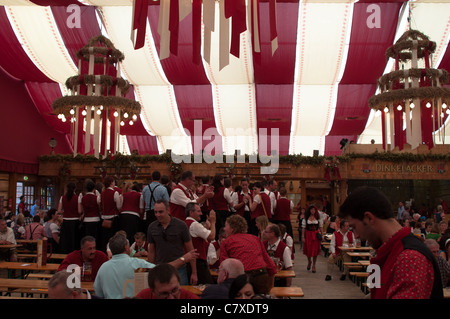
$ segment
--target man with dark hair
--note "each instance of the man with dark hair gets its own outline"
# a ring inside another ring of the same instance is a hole
[[[144,289],[135,297],[142,299],[199,299],[199,297],[191,292],[181,287],[179,274],[173,266],[169,264],[164,263],[158,265],[151,270],[148,275],[148,282],[149,288]]]
[[[350,226],[354,230],[356,238],[366,241],[376,250],[376,256],[371,259],[371,265],[376,265],[380,267],[379,286],[375,281],[375,286],[371,291],[371,298],[376,299],[404,299],[411,298],[416,299],[443,298],[443,293],[439,268],[429,249],[415,236],[411,232],[409,227],[404,228],[396,221],[393,208],[389,200],[378,188],[363,186],[352,191],[339,209],[339,217],[348,220]]]
[[[199,198],[192,189],[195,184],[195,178],[194,174],[190,171],[184,171],[181,176],[180,182],[173,190],[170,197],[170,214],[174,217],[178,218],[184,221],[186,217],[185,212],[185,208],[188,202],[195,202],[201,206],[208,198],[212,198],[214,194],[212,187],[208,187],[205,191]]]
[[[198,284],[212,284],[213,280],[211,276],[207,259],[207,255],[210,241],[214,240],[216,235],[216,214],[214,210],[211,210],[205,224],[200,223],[202,212],[199,205],[191,202],[186,205],[186,218],[185,222],[188,227],[192,240],[193,245],[199,255],[196,261]],[[187,268],[188,275],[190,278],[191,270],[190,266],[188,263]]]
[[[157,200],[164,200],[169,201],[169,194],[167,188],[161,184],[161,176],[160,172],[156,170],[152,172],[152,182],[144,187],[142,193],[145,203],[145,213],[142,227],[141,231],[145,233],[147,232],[148,226],[150,224],[156,220],[154,212],[154,206]]]
[[[166,201],[160,200],[155,203],[154,211],[157,220],[149,225],[147,236],[147,240],[149,244],[148,249],[148,261],[155,264],[168,263],[180,259],[184,266],[178,268],[181,278],[182,285],[197,284],[197,279],[196,263],[195,258],[188,260],[184,257],[185,251],[190,252],[194,250],[191,237],[186,223],[170,215],[168,209],[169,205]],[[189,262],[192,270],[191,276],[188,277],[186,268],[184,264]]]

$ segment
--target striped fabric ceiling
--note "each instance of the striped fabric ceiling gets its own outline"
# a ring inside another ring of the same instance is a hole
[[[67,78],[78,73],[76,52],[92,37],[103,33],[126,55],[121,67],[122,74],[134,87],[127,97],[138,100],[143,107],[140,118],[132,127],[128,124],[121,128],[121,150],[126,153],[136,150],[141,154],[159,154],[169,149],[178,154],[196,153],[202,149],[217,153],[234,154],[237,149],[242,154],[252,154],[276,150],[280,155],[295,154],[312,155],[315,149],[322,155],[340,155],[341,139],[346,138],[357,143],[369,143],[373,139],[381,145],[381,117],[368,108],[367,100],[377,91],[377,79],[392,68],[384,53],[409,27],[419,30],[438,44],[433,59],[433,67],[450,70],[450,1],[417,0],[411,1],[293,0],[276,0],[276,26],[278,46],[273,54],[269,19],[272,0],[259,0],[260,53],[256,53],[252,45],[252,32],[250,27],[240,35],[239,57],[223,53],[220,32],[229,31],[232,24],[229,20],[220,19],[220,1],[203,1],[202,46],[210,33],[210,47],[202,47],[202,59],[198,64],[194,62],[191,0],[179,0],[180,12],[177,55],[167,53],[166,37],[158,29],[160,17],[160,2],[150,0],[144,46],[136,51],[130,38],[133,15],[133,0],[0,0],[0,67],[14,79],[23,80],[31,99],[42,118],[55,130],[66,135],[70,145],[71,125],[60,121],[51,110],[52,101],[67,93],[63,85]],[[252,24],[248,14],[247,26]],[[215,15],[211,17],[211,4]]]

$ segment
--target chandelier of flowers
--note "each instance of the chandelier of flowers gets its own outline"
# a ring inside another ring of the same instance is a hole
[[[444,143],[445,131],[445,121],[450,113],[449,107],[450,97],[450,89],[443,87],[449,80],[448,71],[441,69],[435,69],[430,67],[431,54],[435,52],[436,44],[425,35],[417,30],[408,30],[399,38],[397,42],[386,51],[386,57],[395,59],[395,70],[380,77],[378,81],[380,93],[371,97],[368,102],[370,108],[381,111],[383,144],[384,149],[387,150],[388,146],[387,136],[389,131],[391,150],[398,146],[399,150],[403,149],[404,143],[410,144],[412,150],[421,144],[426,144],[430,149],[440,142]]]
[[[140,113],[141,107],[139,102],[125,97],[130,88],[129,82],[120,76],[120,63],[124,58],[123,53],[115,48],[109,39],[100,35],[90,39],[86,45],[76,53],[79,59],[78,74],[67,79],[65,84],[70,93],[54,101],[52,105],[54,111],[63,122],[70,120],[72,124],[72,131],[74,151],[74,155],[92,153],[97,157],[101,154],[106,157],[108,151],[113,154],[118,152],[120,127],[126,125],[133,125]]]

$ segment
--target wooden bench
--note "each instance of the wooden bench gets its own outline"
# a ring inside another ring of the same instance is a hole
[[[29,275],[28,273],[27,279],[51,279],[53,276],[53,274],[39,273],[30,273]]]
[[[347,267],[349,268],[347,269],[356,270],[361,270],[363,267],[360,263],[356,262],[344,262],[343,265]]]

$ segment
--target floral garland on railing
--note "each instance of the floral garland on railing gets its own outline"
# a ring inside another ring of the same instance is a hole
[[[361,158],[368,160],[374,160],[392,162],[408,162],[439,161],[450,162],[450,153],[440,154],[427,153],[425,154],[384,152],[375,152],[370,154],[356,153],[352,153],[339,156],[317,156],[289,155],[279,156],[279,164],[291,164],[294,166],[306,165],[319,166],[323,165],[325,160],[332,160],[336,157],[341,164],[352,160]],[[80,163],[101,162],[119,162],[123,165],[129,165],[131,161],[142,164],[150,162],[166,163],[170,164],[172,161],[170,155],[165,153],[160,155],[125,155],[117,152],[114,157],[104,157],[97,158],[92,155],[83,155],[79,154],[75,157],[71,154],[65,154],[43,155],[39,157],[40,162],[76,162]],[[247,168],[249,163],[245,163]]]

